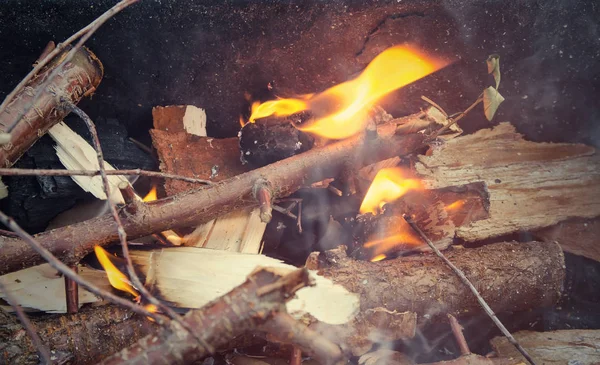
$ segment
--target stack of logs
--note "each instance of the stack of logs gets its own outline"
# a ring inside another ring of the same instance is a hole
[[[176,320],[163,327],[129,311],[112,305],[85,308],[76,314],[34,320],[34,327],[58,359],[78,363],[193,363],[215,352],[258,341],[295,344],[291,353],[301,351],[324,363],[338,362],[353,356],[367,356],[375,343],[413,338],[418,329],[433,322],[446,321],[448,313],[461,319],[483,311],[465,284],[438,258],[426,250],[408,256],[370,262],[349,257],[345,247],[351,242],[336,242],[337,249],[309,255],[305,268],[296,270],[264,268],[245,273],[239,284],[217,290],[219,294],[202,302],[197,291],[209,291],[206,279],[199,277],[197,268],[211,239],[238,243],[233,251],[258,253],[267,214],[256,206],[270,206],[305,186],[337,178],[384,160],[411,157],[414,169],[427,187],[426,192],[411,194],[392,204],[379,223],[396,225],[402,214],[410,214],[423,231],[468,278],[496,312],[524,311],[554,305],[560,298],[565,277],[564,251],[600,261],[600,253],[593,238],[600,226],[595,219],[600,215],[600,157],[594,148],[583,145],[528,142],[507,123],[427,147],[426,132],[440,120],[434,109],[405,118],[383,121],[373,130],[335,143],[319,144],[303,153],[251,170],[240,162],[238,139],[214,139],[185,122],[187,113],[198,113],[191,107],[175,107],[170,112],[181,116],[168,123],[161,119],[170,111],[155,110],[155,128],[151,132],[164,172],[213,181],[212,185],[200,187],[182,181],[166,180],[166,197],[153,202],[129,201],[119,214],[130,240],[169,230],[179,233],[190,248],[160,248],[134,254],[134,262],[153,293],[174,307],[193,307],[182,318],[185,328]],[[110,246],[119,239],[113,217],[109,214],[38,234],[34,238],[65,264],[76,265],[97,246]],[[312,285],[315,275],[329,279],[359,300],[354,317],[345,323],[329,323],[306,315],[300,323],[287,314],[284,305],[301,288]],[[65,116],[56,96],[43,94],[13,132],[12,139],[1,152],[3,165],[9,167],[29,148],[41,134]],[[82,49],[65,74],[72,75],[52,84],[74,102],[93,91],[102,76],[102,66],[90,51]],[[598,331],[563,331],[542,336],[522,332],[516,336],[538,361],[545,357],[536,347],[561,346],[565,342],[577,349],[593,347],[598,355]],[[0,245],[0,274],[9,274],[44,263],[43,257],[20,238],[5,234]],[[3,361],[25,363],[36,362],[35,348],[12,317],[3,313]],[[490,360],[464,351],[457,363],[521,363],[519,355],[508,351],[502,339],[492,341],[499,357]],[[36,77],[0,117],[0,126],[7,127],[23,104],[56,63]],[[521,231],[533,232],[537,240],[514,242],[502,238]],[[234,267],[239,253],[229,253],[222,265]],[[227,238],[227,227],[243,227]],[[460,200],[461,209],[445,209]],[[465,249],[483,241],[495,243]],[[572,336],[585,339],[574,345]],[[235,216],[218,224],[228,213]],[[579,234],[576,240],[570,235],[573,230]],[[425,126],[414,131],[409,125]],[[11,288],[19,280],[5,283]],[[590,221],[569,221],[576,218]]]

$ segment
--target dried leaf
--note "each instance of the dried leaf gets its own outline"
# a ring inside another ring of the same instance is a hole
[[[496,83],[496,87],[494,88],[498,89],[501,77],[500,71],[499,60],[500,56],[497,54],[491,54],[486,61],[488,69],[488,74],[492,74]]]
[[[483,97],[484,113],[489,122],[492,120],[499,106],[505,99],[494,87],[491,86],[483,91]]]

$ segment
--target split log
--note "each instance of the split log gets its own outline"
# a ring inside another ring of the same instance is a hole
[[[600,330],[559,330],[557,331],[542,332],[524,331],[515,333],[514,336],[519,343],[528,350],[529,353],[537,364],[566,364],[591,365],[600,363]],[[491,340],[491,345],[499,356],[506,357],[510,357],[524,361],[522,357],[510,342],[504,337],[497,337]]]
[[[140,316],[135,315],[129,310],[113,305],[107,305],[98,307],[86,307],[76,314],[65,316],[55,316],[43,318],[32,318],[33,325],[44,344],[51,350],[58,363],[67,362],[77,364],[96,363],[119,349],[125,348],[144,336],[155,331],[159,327],[153,322]],[[0,311],[0,363],[7,364],[40,364],[36,349],[20,324],[15,321],[13,317]]]
[[[457,237],[470,242],[508,234],[518,231],[532,230],[550,226],[571,217],[592,218],[600,215],[600,156],[594,147],[578,144],[526,142],[509,123],[502,123],[492,129],[481,130],[471,135],[455,138],[433,149],[427,156],[420,156],[415,168],[429,188],[439,188],[481,181],[487,184],[490,196],[489,218],[480,220],[459,228],[456,233]]]
[[[134,345],[104,360],[101,364],[181,364],[194,362],[214,352],[216,348],[224,345],[233,338],[250,330],[255,330],[281,312],[284,303],[299,289],[309,284],[308,272],[302,269],[291,272],[284,276],[274,270],[260,269],[248,277],[247,281],[219,299],[200,309],[188,312],[182,319],[195,333],[190,333],[172,321],[169,327],[163,329],[156,335],[150,335],[140,340]]]
[[[360,295],[361,312],[373,308],[384,308],[389,311],[413,311],[418,314],[420,323],[445,317],[448,313],[457,316],[471,315],[482,312],[482,308],[465,284],[434,254],[426,253],[373,263],[349,259],[343,247],[309,257],[307,268],[319,270],[319,274],[346,288],[352,292]],[[558,244],[534,242],[526,243],[507,242],[487,245],[479,248],[467,249],[453,247],[445,252],[446,257],[462,270],[495,312],[512,311],[521,311],[554,305],[560,296],[565,276],[564,257]]]
[[[422,146],[424,136],[420,134],[395,135],[395,124],[379,126],[377,136],[363,134],[319,148],[313,149],[304,153],[226,180],[212,186],[190,191],[147,204],[139,205],[135,214],[129,216],[126,211],[121,211],[123,227],[131,239],[174,228],[187,227],[202,223],[242,207],[256,206],[257,202],[253,195],[254,186],[257,181],[266,181],[270,184],[273,198],[285,197],[305,185],[331,177],[336,177],[345,166],[361,167],[387,158],[409,154]],[[107,214],[84,222],[42,233],[35,236],[38,241],[65,263],[74,263],[93,250],[94,245],[105,245],[118,239],[117,228],[111,215]],[[41,256],[20,239],[4,239],[0,244],[0,275],[42,263]]]
[[[4,167],[10,167],[42,136],[55,124],[59,122],[68,114],[69,110],[60,106],[60,98],[65,98],[76,104],[80,99],[93,93],[101,81],[103,74],[103,66],[97,57],[88,49],[83,47],[77,51],[71,61],[63,65],[58,75],[46,86],[46,82],[49,76],[62,62],[71,47],[67,47],[64,52],[59,55],[45,67],[14,97],[0,117],[0,132],[7,132],[7,128],[15,123],[15,119],[22,113],[24,108],[33,101],[39,92],[40,95],[32,106],[24,115],[12,131],[10,142],[2,146],[0,150],[0,164]],[[42,91],[41,87],[46,87]]]
[[[596,261],[600,263],[600,243],[598,239],[600,236],[600,217],[593,219],[574,219],[562,222],[554,226],[545,228],[534,232],[535,237],[548,241],[555,241],[559,242],[564,251],[577,255],[583,256]]]

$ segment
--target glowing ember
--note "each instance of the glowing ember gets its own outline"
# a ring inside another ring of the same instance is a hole
[[[462,200],[458,200],[444,207],[446,211],[457,210],[461,208],[465,205],[466,201],[467,200],[461,199]]]
[[[137,298],[139,296],[138,292],[134,289],[129,280],[110,260],[108,252],[99,246],[95,246],[94,250],[97,257],[100,263],[106,272],[109,281],[111,285],[116,289],[127,292]]]
[[[146,196],[143,199],[144,202],[148,202],[157,200],[157,191],[156,186],[153,186]]]
[[[369,212],[377,215],[381,209],[385,204],[393,201],[399,198],[411,190],[421,190],[424,188],[418,179],[405,178],[406,174],[401,168],[386,168],[380,170],[375,177],[364,198],[360,208],[360,213],[363,214]]]
[[[397,46],[388,49],[377,56],[357,78],[337,85],[321,93],[312,95],[305,95],[303,99],[293,98],[275,100],[262,103],[255,103],[252,107],[252,113],[249,121],[253,123],[257,119],[272,115],[289,115],[305,110],[309,110],[315,115],[315,121],[309,125],[300,127],[301,130],[316,134],[331,139],[341,139],[349,137],[363,130],[368,120],[365,115],[370,107],[377,101],[389,93],[424,77],[448,65],[446,61],[425,56],[419,52],[407,46]]]

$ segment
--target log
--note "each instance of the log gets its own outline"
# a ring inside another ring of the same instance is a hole
[[[583,256],[596,261],[600,263],[600,244],[598,240],[600,236],[600,217],[593,219],[573,219],[561,222],[554,226],[541,229],[534,232],[535,237],[548,241],[555,241],[559,242],[564,251],[577,255]]]
[[[368,164],[391,157],[409,154],[422,146],[424,136],[420,134],[398,135],[394,133],[395,125],[391,124],[378,127],[379,135],[367,137],[363,134],[319,148],[313,149],[304,153],[246,173],[230,178],[212,186],[182,193],[147,204],[140,204],[135,214],[129,215],[125,210],[121,212],[123,227],[131,239],[170,229],[197,225],[239,208],[258,205],[252,192],[256,181],[268,181],[271,187],[273,199],[287,196],[301,187],[310,183],[337,176],[340,170],[346,166],[356,166],[357,169]],[[84,222],[38,234],[34,237],[62,261],[69,264],[73,264],[92,251],[95,245],[106,245],[118,239],[116,225],[111,215],[107,214]],[[22,240],[9,238],[0,243],[0,275],[42,263],[42,257]]]
[[[600,155],[594,147],[578,144],[550,143],[538,143],[527,141],[509,123],[502,123],[492,129],[481,130],[471,135],[455,138],[438,147],[434,147],[426,156],[420,156],[416,168],[428,188],[439,188],[481,181],[487,184],[490,196],[489,218],[480,220],[459,228],[456,232],[456,237],[471,242],[504,235],[519,231],[533,230],[554,225],[559,222],[573,217],[588,218],[600,216]]]
[[[591,365],[600,363],[600,330],[585,330],[578,329],[574,330],[561,330],[545,332],[521,331],[514,334],[514,336],[521,345],[526,348],[536,363],[548,365],[555,364],[566,364]],[[491,340],[491,345],[499,356],[505,357],[509,357],[525,361],[523,358],[510,342],[504,337],[497,337]]]
[[[33,101],[39,92],[40,95],[32,106],[24,115],[12,131],[10,142],[2,146],[0,150],[0,164],[4,167],[10,167],[42,136],[55,124],[61,121],[70,111],[60,106],[60,98],[65,98],[76,104],[85,96],[91,95],[95,91],[103,76],[103,66],[97,57],[88,49],[83,47],[77,51],[71,61],[62,66],[60,73],[48,84],[46,83],[49,76],[66,56],[71,47],[67,47],[64,52],[60,54],[37,74],[10,102],[0,117],[0,132],[7,132],[7,128],[14,124],[15,120],[23,111],[25,107]]]
[[[32,318],[32,322],[43,342],[58,360],[66,360],[70,363],[78,364],[97,363],[117,350],[127,347],[139,339],[159,328],[156,324],[143,317],[135,315],[129,310],[113,305],[106,305],[98,307],[86,307],[76,314],[65,316],[55,316],[40,318]],[[7,364],[39,364],[39,359],[35,348],[19,323],[10,315],[0,311],[0,363]]]
[[[345,248],[341,248],[309,257],[306,268],[319,269],[318,273],[353,292],[360,295],[361,312],[373,308],[382,308],[396,312],[412,311],[417,313],[420,323],[432,320],[444,319],[448,313],[458,317],[482,312],[482,308],[464,283],[434,254],[428,253],[372,263],[350,259],[346,256]],[[522,311],[554,305],[560,297],[565,276],[564,257],[560,246],[556,243],[531,242],[527,243],[505,242],[469,249],[453,247],[444,252],[449,260],[462,270],[495,312],[512,311]]]
[[[249,276],[247,281],[219,299],[200,309],[188,312],[182,319],[195,333],[187,332],[174,322],[156,335],[151,335],[143,338],[134,345],[104,360],[101,364],[182,364],[194,362],[214,352],[216,348],[224,345],[233,338],[247,331],[256,329],[280,313],[286,300],[298,289],[309,284],[307,271],[300,269],[283,276],[275,270],[260,269]]]

